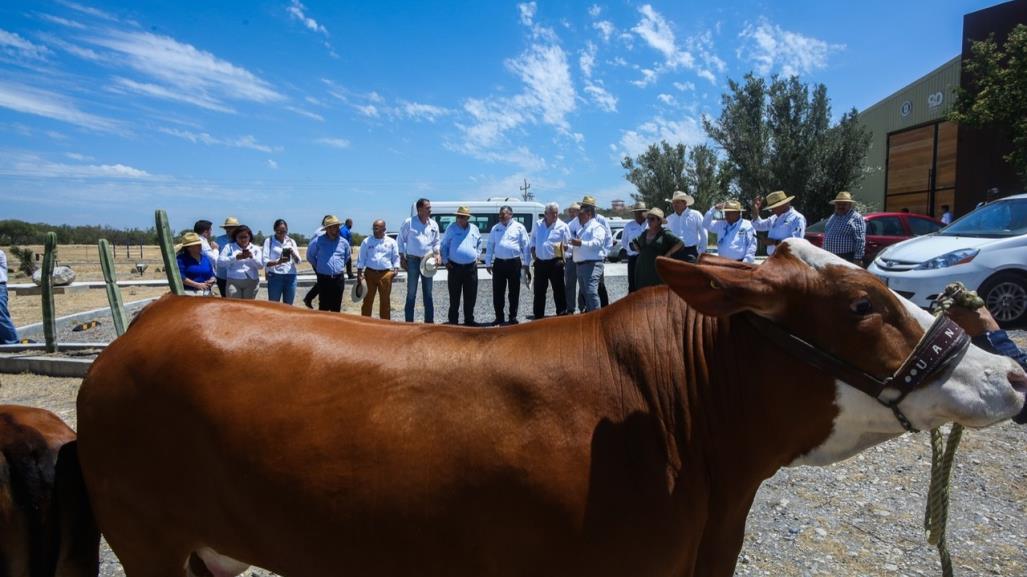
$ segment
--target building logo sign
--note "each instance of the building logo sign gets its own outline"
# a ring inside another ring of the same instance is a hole
[[[900,109],[900,113],[902,117],[908,117],[912,110],[912,102],[906,99],[901,105]]]
[[[939,91],[932,94],[928,95],[927,99],[928,107],[932,109],[938,107],[942,105],[944,101],[944,97],[943,93]]]

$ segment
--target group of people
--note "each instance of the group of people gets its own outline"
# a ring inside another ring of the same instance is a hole
[[[484,245],[484,267],[491,276],[494,316],[487,324],[517,324],[521,281],[532,282],[534,319],[545,317],[550,290],[556,316],[592,311],[608,304],[603,263],[613,247],[614,235],[606,218],[597,212],[596,198],[588,196],[567,208],[565,222],[556,203],[546,204],[543,217],[529,231],[508,206],[500,207],[498,222],[484,235],[472,221],[469,208],[459,207],[455,221],[443,233],[432,216],[431,201],[423,197],[415,203],[416,215],[404,220],[396,240],[386,235],[386,222],[377,219],[359,248],[354,277],[351,263],[352,223],[327,214],[310,242],[305,257],[316,273],[317,283],[303,299],[310,309],[317,297],[319,310],[340,312],[347,279],[357,279],[353,299],[362,301],[361,314],[371,316],[377,299],[380,318],[391,319],[391,286],[400,270],[407,271],[404,319],[413,323],[419,291],[426,323],[434,323],[433,273],[443,266],[448,272],[448,324],[480,325],[474,313],[478,290],[478,269]],[[795,197],[778,190],[752,202],[754,219],[743,218],[743,205],[735,199],[717,204],[702,213],[692,208],[695,198],[679,190],[669,199],[671,214],[637,203],[631,208],[634,218],[624,226],[621,241],[628,256],[628,292],[662,283],[655,265],[659,255],[694,262],[708,250],[708,233],[715,233],[718,256],[747,263],[756,262],[756,231],[766,231],[768,256],[782,240],[805,235],[806,218],[791,205]],[[288,224],[279,218],[273,225],[274,234],[255,247],[251,229],[231,216],[222,224],[225,234],[213,239],[211,221],[198,221],[179,246],[178,263],[187,293],[211,295],[215,285],[226,298],[256,298],[260,268],[266,271],[269,300],[293,304],[296,292],[297,265],[302,262],[298,245],[288,235]],[[835,211],[826,224],[824,248],[852,262],[862,263],[866,228],[849,192],[840,192],[832,202]],[[771,212],[766,218],[760,217],[761,209]]]

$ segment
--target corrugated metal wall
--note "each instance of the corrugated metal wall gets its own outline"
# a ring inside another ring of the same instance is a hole
[[[876,209],[883,210],[884,204],[887,155],[887,136],[891,133],[944,119],[954,101],[956,91],[960,84],[961,59],[957,56],[935,70],[883,100],[861,112],[859,116],[861,123],[871,131],[872,139],[865,163],[865,177],[861,186],[852,188],[854,193],[861,201],[874,205]]]

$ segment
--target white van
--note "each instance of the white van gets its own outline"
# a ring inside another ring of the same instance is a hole
[[[513,211],[513,218],[521,223],[527,230],[531,234],[537,221],[543,217],[545,206],[541,203],[522,200],[518,197],[491,197],[483,201],[468,200],[464,201],[431,201],[432,217],[439,225],[440,232],[444,234],[447,227],[456,221],[456,212],[459,207],[464,206],[470,210],[472,215],[470,222],[478,227],[482,237],[482,257],[484,257],[485,247],[488,236],[492,228],[499,220],[499,209],[503,206],[509,206]],[[411,216],[416,218],[416,203],[411,205]]]

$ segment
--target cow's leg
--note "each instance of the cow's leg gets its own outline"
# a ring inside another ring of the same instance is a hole
[[[62,446],[58,454],[55,476],[56,507],[59,523],[60,543],[56,574],[65,577],[94,577],[98,574],[100,534],[94,519],[82,477],[77,454],[77,442],[73,441]]]
[[[708,577],[731,577],[734,573],[738,555],[744,542],[745,524],[755,493],[750,496],[733,502],[721,499],[712,501],[709,509],[710,515],[704,528],[693,575]]]

